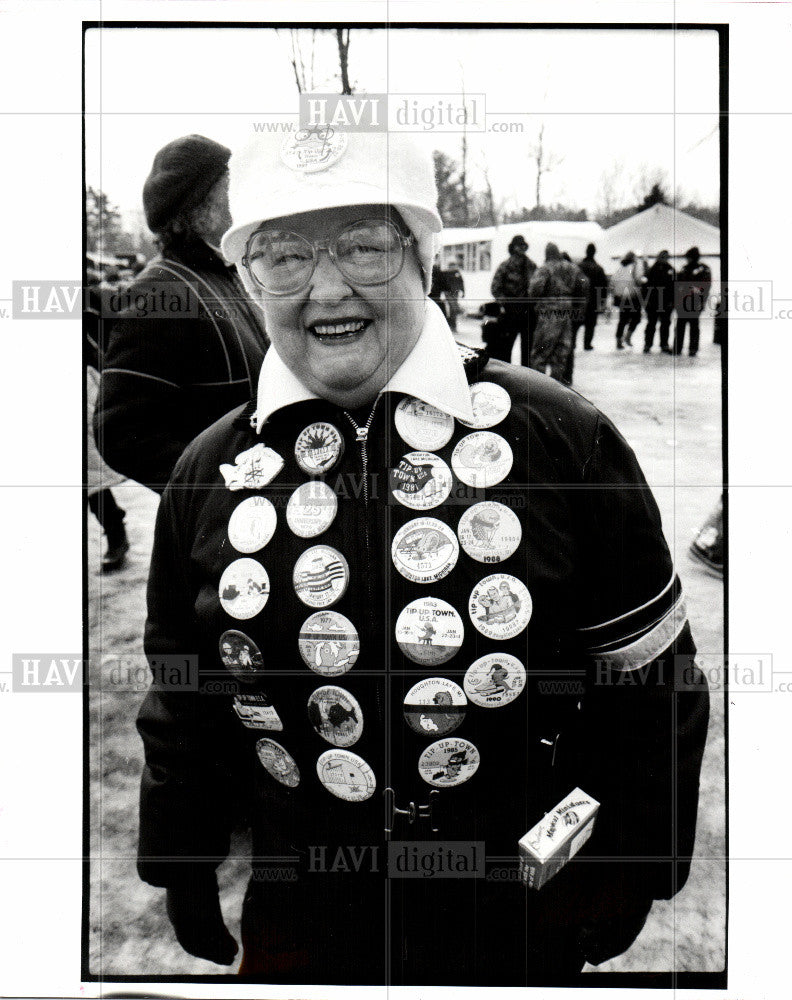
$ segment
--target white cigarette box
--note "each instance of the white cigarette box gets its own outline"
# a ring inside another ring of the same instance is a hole
[[[575,789],[543,817],[519,842],[520,872],[522,879],[529,888],[539,889],[545,884],[576,854],[589,838],[593,830],[599,803],[579,788]]]

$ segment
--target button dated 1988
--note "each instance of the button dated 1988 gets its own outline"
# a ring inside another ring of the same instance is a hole
[[[522,538],[522,527],[516,513],[497,501],[485,501],[476,504],[466,510],[460,518],[458,529],[459,540],[465,552],[479,563],[498,563],[510,557],[517,549]]]
[[[457,562],[459,551],[459,544],[453,529],[436,518],[426,517],[413,519],[397,531],[392,544],[392,560],[399,573],[407,579],[419,583],[431,583],[441,580],[451,572]]]

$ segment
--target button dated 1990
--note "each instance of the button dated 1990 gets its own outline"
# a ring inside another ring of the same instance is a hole
[[[477,659],[467,670],[464,680],[464,689],[471,702],[479,707],[496,708],[509,704],[517,698],[524,688],[526,681],[526,672],[522,663],[513,655],[501,653],[491,653]]]

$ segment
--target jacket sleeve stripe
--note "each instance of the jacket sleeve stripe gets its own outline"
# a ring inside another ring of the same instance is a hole
[[[642,605],[625,613],[620,616],[598,624],[580,628],[577,631],[581,633],[591,632],[608,627],[635,615],[648,608],[653,604],[661,601],[664,597],[667,599],[670,591],[676,580],[676,576],[673,572],[668,584],[657,595]]]
[[[687,618],[684,598],[682,594],[658,624],[640,638],[622,647],[599,654],[598,658],[606,660],[608,666],[616,670],[627,672],[641,668],[655,659],[674,642],[684,628]]]

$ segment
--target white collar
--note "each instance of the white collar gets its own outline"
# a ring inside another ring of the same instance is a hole
[[[412,351],[382,390],[413,396],[453,416],[470,422],[474,420],[469,387],[462,362],[452,334],[440,308],[427,298],[424,326]],[[274,412],[294,403],[319,398],[316,393],[306,388],[281,359],[273,345],[267,353],[262,366],[258,385],[256,419],[257,433]]]

